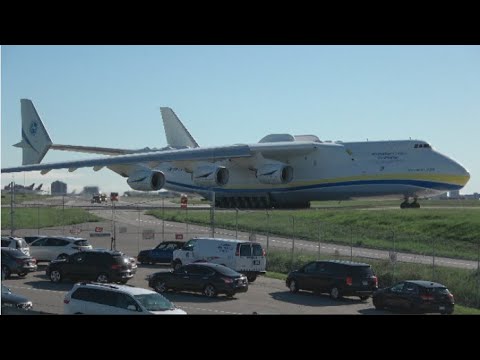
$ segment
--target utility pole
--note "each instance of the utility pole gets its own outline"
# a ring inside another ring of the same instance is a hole
[[[236,229],[235,239],[238,239],[238,208],[235,209],[236,213],[236,225],[235,229]]]
[[[112,250],[116,250],[116,227],[115,216],[116,214],[115,201],[111,201],[112,205],[112,242],[111,246]]]
[[[319,221],[318,228],[318,251],[317,260],[320,260],[321,248],[321,224]]]
[[[269,243],[270,227],[270,215],[267,210],[266,212],[267,218],[267,234],[266,245],[267,255],[269,251]]]
[[[64,237],[65,235],[65,202],[64,197],[65,199],[65,194],[63,194],[62,197],[62,233]]]

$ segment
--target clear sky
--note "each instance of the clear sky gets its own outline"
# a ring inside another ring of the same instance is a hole
[[[163,147],[166,143],[159,106],[171,106],[201,146],[225,145],[235,143],[255,143],[268,133],[314,134],[322,140],[360,141],[365,140],[421,139],[430,142],[434,148],[458,161],[471,172],[471,180],[461,193],[480,192],[480,46],[256,46],[1,46],[1,167],[21,165],[21,149],[11,146],[21,139],[20,98],[28,98],[33,101],[54,143],[126,148]],[[81,169],[71,173],[66,170],[55,170],[43,176],[35,172],[2,175],[2,187],[13,179],[20,184],[42,183],[46,186],[56,179],[68,182],[69,188],[79,191],[86,185],[98,185],[104,192],[129,190],[125,179],[106,169],[96,172],[91,169]],[[43,162],[88,158],[93,156],[69,152],[49,151]]]

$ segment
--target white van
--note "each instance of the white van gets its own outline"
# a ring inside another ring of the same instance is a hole
[[[177,269],[184,265],[191,263],[204,261],[223,265],[246,275],[249,282],[256,281],[257,275],[266,273],[266,261],[265,252],[261,245],[256,242],[237,240],[214,238],[195,238],[190,240],[180,249],[174,250],[173,255],[172,268]]]

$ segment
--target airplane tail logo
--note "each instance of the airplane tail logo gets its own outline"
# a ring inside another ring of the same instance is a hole
[[[176,115],[171,108],[165,107],[161,107],[161,113],[163,121],[168,145],[175,148],[183,148],[185,147],[196,148],[200,146],[198,144],[180,120]]]
[[[22,161],[22,165],[39,164],[51,146],[52,142],[49,135],[38,114],[31,100],[25,99],[21,99],[21,107],[22,129],[21,133],[22,137],[22,140],[14,146],[22,148],[22,153],[23,157]]]

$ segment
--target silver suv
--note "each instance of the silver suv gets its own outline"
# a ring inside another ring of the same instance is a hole
[[[41,237],[30,244],[30,252],[32,257],[36,258],[37,262],[44,261],[50,261],[56,259],[63,259],[76,252],[92,249],[92,247],[88,242],[88,240],[82,238],[72,237],[53,236],[49,237]]]
[[[167,299],[161,295],[153,291],[146,289],[125,285],[98,283],[88,283],[84,282],[75,284],[73,288],[65,295],[64,302],[64,314],[119,315],[141,315],[186,314],[186,312],[178,308]]]

